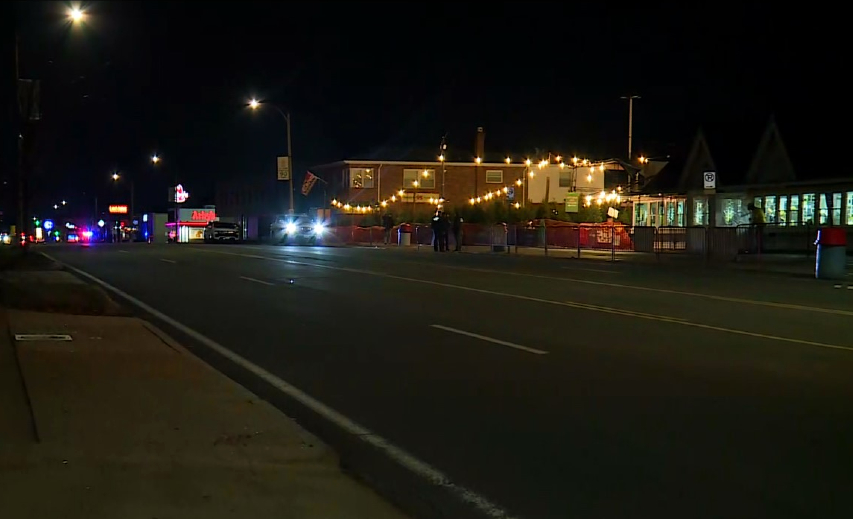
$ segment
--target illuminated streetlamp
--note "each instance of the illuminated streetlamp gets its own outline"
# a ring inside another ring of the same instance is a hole
[[[287,135],[287,151],[290,171],[289,188],[289,198],[290,204],[289,213],[294,215],[294,190],[293,186],[294,178],[293,174],[294,164],[292,154],[291,121],[290,113],[282,110],[277,106],[271,105],[284,119],[286,123]],[[251,110],[256,110],[263,104],[255,98],[251,98],[248,105]]]
[[[160,157],[158,155],[154,154],[151,158],[151,162],[156,165],[157,164],[161,161]]]
[[[68,19],[73,23],[78,23],[83,21],[85,17],[85,13],[79,6],[75,6],[68,10]]]

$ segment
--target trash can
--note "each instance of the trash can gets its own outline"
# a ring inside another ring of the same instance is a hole
[[[412,229],[412,225],[404,223],[399,226],[398,231],[398,246],[407,246],[411,245]]]
[[[502,224],[498,224],[492,227],[491,238],[492,248],[492,252],[506,252],[508,244],[507,240],[508,236],[507,225],[503,222]]]
[[[818,230],[817,239],[815,243],[817,247],[816,254],[816,264],[815,273],[817,279],[844,279],[846,274],[846,250],[847,240],[846,229],[842,227],[826,227]]]

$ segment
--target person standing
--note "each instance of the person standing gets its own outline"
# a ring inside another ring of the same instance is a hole
[[[393,218],[389,212],[386,212],[382,218],[382,223],[384,230],[384,244],[389,246],[391,239],[391,234],[393,227],[394,223]]]
[[[461,215],[457,212],[454,217],[452,224],[452,231],[454,236],[455,244],[455,252],[461,252],[462,234],[462,224],[465,222]]]
[[[440,248],[441,252],[449,252],[449,235],[451,223],[448,213],[444,212],[441,219],[441,232],[442,242]]]
[[[431,222],[431,226],[433,234],[433,243],[434,251],[438,252],[442,240],[441,235],[442,216],[440,211],[437,211],[433,217]]]

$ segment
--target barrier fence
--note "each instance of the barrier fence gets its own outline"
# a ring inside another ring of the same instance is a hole
[[[664,227],[630,226],[619,223],[578,224],[554,221],[534,221],[526,224],[510,225],[462,224],[461,247],[488,248],[495,252],[531,252],[540,249],[544,255],[550,252],[572,252],[579,256],[584,251],[609,251],[613,257],[626,253],[643,254],[678,254],[714,260],[735,260],[739,255],[773,253],[802,254],[805,258],[814,255],[817,227],[811,226],[786,227],[777,225],[724,227]],[[327,244],[376,246],[385,244],[385,230],[380,227],[340,226],[329,228],[324,239]],[[432,246],[434,233],[428,224],[411,224],[411,246]],[[399,226],[395,226],[390,233],[388,244],[397,245],[400,232]],[[451,230],[449,240],[451,249],[455,248],[456,238]],[[853,239],[853,228],[848,228],[848,234]]]

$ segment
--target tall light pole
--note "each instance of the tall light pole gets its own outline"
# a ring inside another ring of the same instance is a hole
[[[16,138],[18,146],[17,167],[17,227],[16,232],[22,239],[28,232],[28,220],[26,216],[26,203],[28,196],[25,185],[27,178],[23,158],[23,142],[26,122],[30,120],[34,103],[32,86],[26,98],[26,103],[24,107],[20,101],[16,102],[15,116],[16,120]],[[19,93],[22,85],[20,70],[20,33],[18,25],[19,17],[16,16],[15,25],[15,40],[14,44],[15,62],[15,86],[16,100],[19,99]],[[67,14],[68,21],[73,25],[84,22],[86,17],[86,12],[77,5],[71,7]],[[29,242],[24,241],[24,246]]]
[[[620,99],[627,99],[629,102],[628,134],[628,160],[630,161],[632,157],[632,150],[633,128],[633,103],[635,99],[640,99],[640,96],[633,95],[631,96],[624,96]]]
[[[132,222],[134,215],[134,183],[132,179],[129,179],[131,200],[130,203],[130,218]],[[111,177],[116,183],[121,177],[118,172],[114,172]]]
[[[294,164],[292,154],[291,121],[290,113],[282,110],[277,106],[273,104],[272,106],[285,120],[287,132],[287,150],[289,166],[289,214],[294,214],[294,189],[293,185],[294,181]],[[249,101],[249,108],[256,111],[263,103],[254,98]]]

